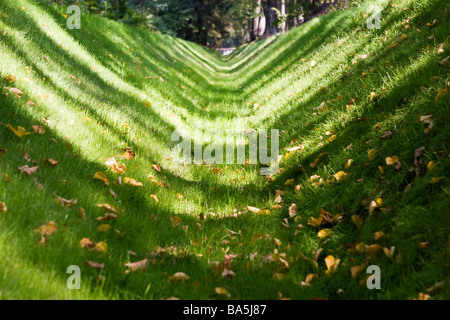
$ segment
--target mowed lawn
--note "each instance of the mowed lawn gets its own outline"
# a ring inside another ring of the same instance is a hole
[[[193,43],[83,13],[81,30],[66,28],[67,9],[30,0],[2,1],[0,7],[0,295],[1,299],[275,299],[393,299],[450,299],[450,147],[449,4],[439,0],[407,1],[366,1],[358,6],[316,18],[287,33],[243,46],[227,58]],[[245,131],[279,129],[280,156],[278,172],[271,176],[260,175],[260,164],[178,164],[171,154],[178,142],[171,139],[175,130],[189,132],[194,146],[205,148],[213,141],[222,141],[227,130]],[[81,267],[81,290],[67,289],[68,267],[72,265]],[[381,289],[367,289],[367,267],[377,265],[381,273]],[[367,29],[366,21],[375,11],[380,11],[381,29]]]

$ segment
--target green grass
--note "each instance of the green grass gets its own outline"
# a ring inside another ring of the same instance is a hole
[[[0,298],[5,299],[161,299],[175,296],[181,299],[223,299],[214,288],[226,287],[232,299],[308,299],[319,297],[334,299],[413,299],[435,283],[446,280],[444,286],[430,295],[434,299],[450,299],[449,256],[450,214],[450,123],[448,94],[436,99],[439,90],[449,87],[448,65],[438,65],[449,53],[449,5],[437,0],[415,1],[368,1],[356,7],[317,18],[285,34],[242,47],[228,58],[189,42],[117,23],[100,17],[82,14],[82,30],[67,30],[64,9],[29,0],[19,0],[0,4],[0,149],[8,149],[0,158],[0,202],[5,202],[8,211],[0,213]],[[260,175],[258,165],[179,165],[167,159],[176,143],[170,137],[174,130],[187,130],[203,148],[219,131],[257,129],[280,129],[280,172],[269,178]],[[112,183],[109,187],[92,177],[100,170],[113,182],[120,176],[108,170],[104,162],[113,156],[128,169],[122,176],[137,179],[144,187]],[[321,240],[308,220],[319,215],[321,207],[332,215],[345,212],[342,220],[332,227],[331,236]],[[353,278],[350,269],[366,262],[381,267],[381,290],[367,290],[365,269]],[[66,289],[67,266],[81,266],[82,290]],[[374,3],[381,7],[381,30],[366,29],[367,14]],[[354,250],[358,243],[396,249],[391,260],[380,250],[376,256]],[[102,222],[95,220],[106,212],[96,204],[108,203],[123,211],[116,220]],[[81,238],[107,242],[107,252],[97,252],[80,247]],[[41,244],[36,228],[52,220],[59,228]],[[124,264],[148,258],[147,270],[126,273]],[[330,254],[341,261],[335,272],[328,274],[324,259]],[[235,255],[229,267],[236,274],[230,279],[221,275],[227,255]],[[67,209],[56,203],[54,195],[79,201]],[[425,147],[417,176],[414,165],[414,150]],[[21,126],[31,133],[21,139],[5,125]],[[36,174],[28,177],[17,169],[26,164],[39,167]],[[429,133],[419,117],[432,113],[434,125]],[[281,209],[273,209],[276,190],[285,190]],[[134,160],[119,160],[126,146],[137,152]],[[185,272],[191,279],[178,282],[168,281],[175,272]],[[270,209],[270,215],[259,215],[245,210],[246,206]],[[386,165],[385,157],[398,155],[402,168]],[[384,203],[371,214],[365,204],[380,198]],[[348,178],[339,183],[332,181],[334,173],[345,171]],[[298,208],[297,218],[289,218],[288,207],[294,202]],[[4,89],[11,86],[24,91],[20,99]],[[102,270],[84,265],[85,259],[106,265]],[[319,275],[311,285],[301,285],[309,273]],[[304,149],[286,156],[286,149],[303,143]],[[31,125],[45,126],[45,135],[33,133]],[[180,216],[183,224],[174,228],[169,217]],[[60,161],[56,168],[45,165],[45,157]],[[317,186],[307,180],[316,174],[324,181]],[[351,219],[354,214],[364,220],[358,229]],[[101,224],[112,225],[107,233],[97,231]],[[374,233],[381,230],[387,235],[375,242]],[[316,264],[311,262],[319,248],[324,248]],[[149,175],[166,184],[165,188],[151,182]],[[368,150],[376,149],[375,159],[368,161]],[[328,141],[327,131],[334,131],[335,141]],[[387,130],[393,133],[390,139],[380,139]],[[444,177],[439,183],[429,184],[433,177]],[[434,170],[426,169],[430,160],[437,164]],[[162,173],[153,170],[152,164],[160,164]],[[86,220],[79,215],[80,206],[86,211]],[[348,169],[343,168],[349,158],[354,161]],[[15,82],[2,79],[13,74]],[[281,225],[287,217],[290,228]],[[319,157],[316,167],[309,166]],[[346,107],[353,98],[357,103]],[[294,185],[284,185],[291,178]],[[223,171],[214,174],[215,166]],[[157,204],[150,195],[158,196]]]

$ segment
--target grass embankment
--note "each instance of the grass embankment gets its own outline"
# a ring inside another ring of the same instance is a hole
[[[0,292],[1,298],[87,298],[161,299],[174,296],[183,299],[264,299],[325,297],[332,299],[418,298],[429,287],[446,279],[444,286],[430,294],[434,298],[450,298],[449,213],[450,126],[448,84],[448,64],[438,64],[448,55],[449,6],[437,0],[419,1],[370,1],[362,5],[313,20],[281,36],[248,45],[226,59],[192,43],[130,27],[95,16],[82,14],[82,30],[67,30],[64,9],[24,0],[0,4],[0,150],[0,202],[4,202],[0,215]],[[175,129],[189,131],[199,144],[207,145],[211,137],[227,129],[245,130],[251,128],[280,129],[281,171],[268,179],[260,174],[257,165],[178,165],[167,159],[175,143],[170,138]],[[368,290],[365,283],[367,265],[378,265],[381,270],[381,290]],[[67,266],[81,266],[82,290],[66,289]],[[381,8],[381,29],[369,30],[365,24],[372,4]],[[126,167],[126,173],[113,173],[104,163],[112,156]],[[115,220],[97,221],[109,211],[97,205],[108,203],[120,212]],[[311,223],[325,211],[338,222],[314,227]],[[127,271],[126,263],[146,260],[146,270]],[[29,176],[17,169],[26,165],[40,168]],[[83,237],[98,245],[94,248],[80,248]],[[32,133],[19,138],[7,125]],[[107,175],[109,185],[92,177],[100,171]],[[135,152],[135,159],[121,159],[128,147]],[[173,274],[183,271],[190,279],[177,281]],[[127,177],[142,183],[141,187],[123,183]],[[85,264],[85,260],[104,264],[102,270]],[[284,191],[280,204],[275,202],[276,190]],[[248,206],[264,209],[259,214],[246,210]],[[303,150],[285,151],[302,144]],[[63,203],[55,195],[71,201]]]

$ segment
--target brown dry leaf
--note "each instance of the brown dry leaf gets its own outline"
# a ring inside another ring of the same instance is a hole
[[[125,164],[118,164],[115,158],[114,157],[110,157],[105,163],[106,167],[107,165],[113,173],[124,173],[126,172],[126,168]]]
[[[152,194],[151,197],[154,201],[158,203],[159,201],[158,197],[156,195]]]
[[[54,200],[56,204],[60,204],[67,209],[68,208],[72,205],[73,205],[77,204],[78,200],[79,199],[73,198],[75,199],[68,200],[58,196],[59,195],[53,194],[55,198]]]
[[[382,247],[382,246],[378,244],[373,244],[371,245],[366,247],[365,250],[368,253],[373,256],[377,255],[380,249],[381,251]]]
[[[292,148],[288,148],[287,151],[292,152],[299,150],[303,150],[304,148],[304,146],[302,145],[297,146]]]
[[[124,183],[127,184],[138,187],[143,187],[143,183],[139,182],[138,182],[134,179],[126,177],[124,179]]]
[[[427,289],[426,290],[427,292],[431,294],[439,290],[444,286],[445,282],[446,281],[441,281],[433,285]]]
[[[44,60],[46,60],[47,62],[51,62],[50,61],[49,57],[45,56],[43,56]]]
[[[177,193],[177,197],[180,201],[181,200],[183,199],[183,195],[179,193]]]
[[[7,208],[5,202],[0,202],[0,212],[7,212]]]
[[[134,159],[136,155],[134,151],[130,150],[126,150],[124,154],[121,155],[122,160],[123,159],[130,160]]]
[[[0,149],[0,156],[3,156],[7,151],[7,149]]]
[[[183,280],[189,280],[190,278],[189,276],[182,272],[178,272],[171,276],[167,279],[171,282],[177,282]]]
[[[353,163],[353,159],[348,159],[348,160],[345,165],[345,169],[348,169],[351,165]]]
[[[145,271],[147,267],[147,263],[148,261],[149,260],[145,259],[140,261],[129,263],[128,263],[123,264],[131,270],[131,271],[135,271],[140,270]]]
[[[153,169],[160,173],[162,172],[160,166],[157,164],[153,164],[152,167]]]
[[[84,262],[86,266],[87,266],[95,268],[102,269],[104,268],[104,264],[99,263],[87,260],[84,261]]]
[[[80,241],[80,247],[83,248],[87,248],[91,249],[95,247],[95,243],[91,240],[88,238],[82,238]]]
[[[117,215],[116,214],[106,213],[104,216],[100,216],[95,219],[98,221],[104,221],[113,220],[117,219]]]
[[[293,217],[297,214],[298,210],[297,206],[294,202],[289,208],[289,217]]]
[[[111,212],[117,213],[117,209],[113,206],[109,204],[105,203],[106,204],[98,204],[97,206]]]
[[[276,190],[276,193],[274,201],[276,203],[282,203],[282,197],[285,193],[285,191],[280,190]]]
[[[34,232],[38,233],[45,237],[45,236],[49,236],[56,231],[57,231],[58,227],[57,226],[54,222],[51,221],[47,223],[49,224],[43,225],[34,230]]]
[[[110,181],[107,177],[103,172],[96,172],[94,176],[93,175],[93,179],[95,179],[99,180],[104,181],[105,185],[109,186],[110,182]]]
[[[45,158],[44,160],[44,164],[45,163],[50,166],[53,167],[57,166],[59,163],[60,162],[50,158]]]
[[[178,216],[171,216],[170,219],[171,223],[174,228],[179,226],[182,225],[182,218]]]
[[[356,278],[366,267],[368,263],[369,262],[364,262],[364,263],[358,266],[355,266],[351,268],[351,274],[353,278]]]
[[[24,94],[23,93],[20,89],[16,88],[12,88],[6,87],[4,88],[6,89],[12,94],[18,98],[22,98],[20,97]]]
[[[383,247],[383,250],[386,256],[391,260],[393,260],[395,250],[395,246],[393,246],[389,249],[385,247]]]
[[[45,134],[45,128],[39,125],[32,125],[32,130],[35,132],[33,133],[42,134],[40,135]]]
[[[17,169],[21,172],[25,172],[27,175],[28,176],[35,174],[39,167],[38,166],[32,167],[31,168],[27,165],[20,167]]]

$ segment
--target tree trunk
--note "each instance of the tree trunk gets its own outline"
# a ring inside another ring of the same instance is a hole
[[[286,31],[286,22],[285,18],[286,14],[286,9],[285,0],[280,0],[280,8],[281,18],[283,19],[283,23],[282,21],[280,28],[281,33],[285,33]]]
[[[261,0],[257,0],[256,7],[256,8],[254,12],[256,16],[253,20],[253,32],[255,39],[256,37],[260,37],[264,34],[265,26],[265,21],[264,17],[261,16],[262,11],[261,8]]]
[[[271,36],[277,34],[277,27],[273,25],[277,18],[276,12],[270,8],[274,8],[273,7],[277,8],[277,1],[275,0],[264,0],[263,5],[263,9],[266,20],[266,26],[264,34],[264,36]]]

